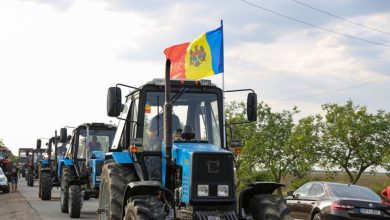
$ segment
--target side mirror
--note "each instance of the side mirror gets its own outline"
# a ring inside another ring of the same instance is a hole
[[[257,94],[253,92],[251,93],[249,93],[247,97],[247,117],[248,121],[252,122],[257,120]]]
[[[287,196],[289,196],[293,197],[293,193],[295,192],[291,191],[288,191],[287,194]]]
[[[60,142],[65,143],[67,142],[67,129],[65,128],[61,128],[60,131]]]
[[[120,115],[122,108],[122,104],[121,89],[118,87],[111,87],[108,89],[107,98],[107,115],[111,117],[117,117]]]
[[[36,149],[37,147],[37,149],[41,149],[41,139],[37,139]]]

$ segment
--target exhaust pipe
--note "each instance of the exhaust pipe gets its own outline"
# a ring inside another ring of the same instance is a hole
[[[166,149],[166,151],[167,165],[171,160],[172,140],[172,105],[170,99],[170,70],[171,62],[168,58],[166,61],[165,78],[165,93],[164,114],[164,141]]]

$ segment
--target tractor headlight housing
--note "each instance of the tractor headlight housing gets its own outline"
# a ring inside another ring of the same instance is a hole
[[[228,197],[229,195],[229,186],[227,185],[218,185],[218,190],[217,195],[223,197]]]
[[[202,197],[209,196],[209,186],[207,185],[198,185],[197,188],[197,196]]]

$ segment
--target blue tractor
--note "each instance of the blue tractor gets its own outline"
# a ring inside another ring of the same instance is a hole
[[[116,127],[110,124],[100,123],[86,123],[74,128],[71,138],[65,157],[59,161],[58,170],[61,172],[57,175],[60,177],[60,185],[61,189],[60,196],[61,211],[64,213],[69,213],[70,218],[78,218],[80,217],[82,205],[84,200],[89,200],[89,198],[98,198],[99,194],[100,176],[103,163],[105,158],[105,154],[111,145],[116,131]],[[60,142],[66,142],[68,137],[67,132],[67,128],[61,128],[60,133]]]
[[[230,149],[226,144],[226,133],[224,127],[223,91],[208,80],[192,81],[176,81],[167,79],[154,80],[140,87],[127,86],[132,90],[126,97],[126,101],[123,105],[120,86],[126,86],[121,83],[108,89],[107,111],[108,115],[120,119],[117,132],[111,147],[111,152],[106,154],[106,160],[102,171],[99,201],[98,219],[120,220],[141,219],[207,219],[211,220],[234,219],[290,219],[290,212],[283,197],[271,195],[275,190],[283,185],[278,183],[262,182],[252,183],[237,196],[234,171],[235,156],[233,147],[231,143]],[[248,94],[247,105],[248,122],[256,121],[257,97],[253,91]]]
[[[57,131],[55,131],[55,136],[50,138],[47,144],[47,157],[42,160],[41,161],[39,176],[39,188],[38,195],[41,200],[51,200],[51,191],[53,187],[60,187],[61,172],[59,168],[59,165],[63,160],[64,155],[66,151],[66,146],[67,142],[61,143],[59,141],[59,136],[57,136]],[[37,148],[41,146],[41,139],[37,139]]]

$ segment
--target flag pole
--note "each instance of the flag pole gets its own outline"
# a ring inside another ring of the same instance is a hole
[[[222,77],[222,81],[223,99],[222,107],[223,109],[223,145],[225,149],[228,149],[227,144],[226,125],[225,108],[225,83],[224,72],[223,70]],[[223,32],[223,20],[221,20],[222,38],[222,45],[221,49],[222,55],[222,59],[224,59],[224,49]],[[224,60],[222,62],[224,65]]]

